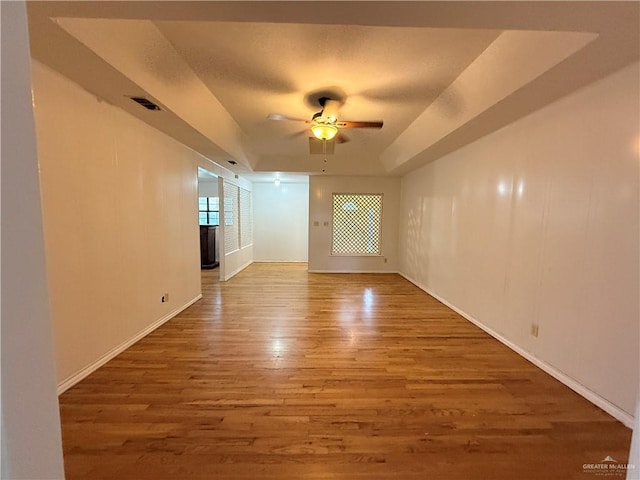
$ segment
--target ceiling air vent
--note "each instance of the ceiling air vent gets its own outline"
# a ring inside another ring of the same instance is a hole
[[[144,97],[137,97],[133,96],[135,97],[128,97],[132,100],[149,110],[154,110],[158,111],[161,110],[160,107],[151,101]]]

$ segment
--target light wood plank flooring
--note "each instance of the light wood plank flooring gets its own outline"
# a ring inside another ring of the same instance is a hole
[[[254,264],[226,284],[216,281],[217,271],[203,272],[203,299],[79,383],[60,397],[67,479],[115,480],[212,479],[422,479],[595,479],[594,474],[582,472],[584,463],[597,463],[608,455],[620,462],[627,462],[631,431],[398,275],[341,274],[308,274],[305,264]]]

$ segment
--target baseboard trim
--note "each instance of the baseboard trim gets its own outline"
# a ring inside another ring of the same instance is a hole
[[[378,270],[308,270],[309,273],[323,273],[346,274],[397,274],[400,273],[396,271]]]
[[[227,281],[233,277],[246,268],[254,262],[253,260],[250,260],[236,269],[232,272],[228,274],[225,274],[225,276],[224,281]]]
[[[148,326],[129,339],[114,348],[100,357],[95,361],[70,376],[57,385],[57,394],[60,395],[95,371],[109,361],[118,355],[138,341],[193,304],[202,298],[202,294],[200,294]]]
[[[551,365],[540,359],[528,351],[518,346],[500,334],[449,302],[425,286],[403,273],[399,272],[401,276],[469,321],[544,371],[618,420],[629,428],[633,428],[634,424],[634,417],[577,381]]]
[[[262,259],[254,259],[253,263],[306,263],[309,261],[305,260],[296,260],[284,259],[280,260],[266,259],[268,260]]]

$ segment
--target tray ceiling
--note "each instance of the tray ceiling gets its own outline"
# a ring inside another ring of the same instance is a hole
[[[28,2],[32,55],[96,95],[124,109],[218,163],[244,175],[256,172],[320,173],[362,175],[400,175],[464,145],[638,59],[638,3],[631,2],[144,2]],[[304,123],[267,120],[267,115],[273,112],[308,119],[321,108],[309,103],[309,95],[329,89],[343,95],[340,120],[385,120],[382,130],[352,129],[344,131],[350,142],[336,145],[333,156],[310,155]],[[127,98],[133,96],[145,96],[162,107],[160,112],[147,111]]]

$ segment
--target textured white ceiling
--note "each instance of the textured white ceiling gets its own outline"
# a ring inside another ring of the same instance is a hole
[[[271,111],[309,120],[320,109],[319,105],[309,105],[305,100],[306,94],[333,87],[345,93],[347,99],[340,112],[341,118],[352,120],[385,120],[382,131],[361,129],[345,131],[352,142],[336,146],[336,157],[347,159],[357,155],[374,158],[396,138],[499,34],[495,31],[328,25],[302,25],[298,24],[198,22],[158,22],[159,29],[223,105],[247,135],[253,149],[264,155],[306,155],[308,151],[307,135],[290,136],[305,129],[302,123],[269,121],[266,117]]]
[[[33,56],[90,90],[226,167],[232,158],[238,174],[270,179],[268,172],[351,174],[402,174],[467,143],[639,58],[638,2],[338,2],[30,2],[28,6]],[[350,142],[336,146],[333,156],[309,155],[304,123],[266,120],[270,112],[308,119],[318,109],[308,102],[309,95],[325,89],[343,92],[345,100],[339,118],[346,120],[385,120],[382,130],[345,130]],[[145,95],[162,106],[163,112],[147,112],[127,99],[128,95]]]

